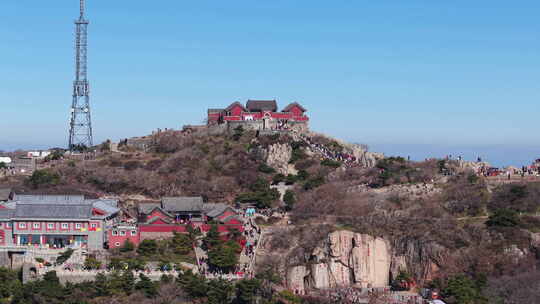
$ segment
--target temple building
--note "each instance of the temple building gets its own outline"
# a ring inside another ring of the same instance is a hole
[[[162,239],[172,237],[174,233],[188,233],[188,226],[199,229],[202,231],[209,231],[211,221],[217,223],[219,232],[225,234],[234,229],[239,231],[243,231],[243,223],[234,209],[227,205],[220,203],[204,203],[202,197],[165,197],[158,203],[148,203],[140,204],[138,208],[139,217],[138,220],[138,230],[140,241],[147,239]],[[123,243],[124,239],[116,239],[115,244],[110,244],[110,247],[116,247]]]
[[[15,195],[14,200],[3,204],[0,210],[0,246],[15,247],[29,246],[56,249],[67,247],[76,247],[97,250],[103,249],[105,241],[105,231],[107,226],[119,211],[116,200],[88,200],[78,195]]]
[[[236,126],[240,123],[249,129],[264,130],[287,130],[297,128],[305,129],[310,118],[304,114],[308,111],[303,106],[296,102],[291,103],[280,111],[278,111],[278,106],[276,100],[248,100],[245,106],[239,102],[235,102],[225,108],[213,109],[209,109],[207,119],[208,125],[229,124]]]

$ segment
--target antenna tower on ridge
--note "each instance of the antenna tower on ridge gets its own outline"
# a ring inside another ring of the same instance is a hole
[[[75,63],[76,67],[75,80],[73,83],[73,97],[71,109],[71,114],[69,136],[69,144],[68,149],[71,151],[81,151],[94,145],[93,143],[91,117],[89,93],[90,93],[89,84],[87,77],[87,28],[89,23],[85,18],[85,0],[80,0],[80,15],[79,19],[75,21],[76,28],[75,41]]]

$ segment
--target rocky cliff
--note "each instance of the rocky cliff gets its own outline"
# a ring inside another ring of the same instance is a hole
[[[370,168],[375,167],[377,161],[384,158],[384,154],[382,153],[370,152],[365,148],[361,145],[345,143],[344,145],[345,151],[353,155],[358,159],[362,166]]]
[[[309,265],[301,265],[290,268],[287,277],[288,288],[303,294],[308,289],[323,289],[352,286],[361,287],[383,287],[388,286],[390,277],[390,269],[392,258],[389,243],[383,239],[348,231],[337,231],[330,234],[323,244],[315,249],[311,258]]]
[[[391,279],[401,271],[406,271],[412,273],[414,277],[422,280],[431,278],[438,268],[433,261],[444,258],[444,251],[442,247],[420,244],[413,241],[406,240],[398,242],[391,242],[385,239],[348,231],[337,231],[329,234],[327,239],[313,251],[310,261],[306,264],[289,267],[287,274],[287,287],[300,294],[306,294],[309,289],[326,289],[352,286],[361,288],[372,287],[386,287],[390,285]]]
[[[266,149],[263,149],[259,151],[262,158],[266,161],[267,165],[275,169],[280,173],[286,175],[291,174],[295,175],[298,173],[293,164],[289,164],[291,157],[292,151],[292,147],[288,144],[278,144],[280,143],[271,145]]]

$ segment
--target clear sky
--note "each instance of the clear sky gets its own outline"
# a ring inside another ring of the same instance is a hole
[[[540,154],[540,105],[540,32],[540,1],[467,0],[439,1],[428,0],[336,1],[273,0],[195,1],[87,0],[87,16],[89,20],[89,74],[95,142],[146,134],[157,128],[179,128],[184,124],[202,123],[208,107],[222,107],[236,100],[259,99],[277,99],[281,106],[296,100],[308,108],[313,129],[350,141],[364,143],[390,154],[411,155],[416,159],[462,153],[473,158],[478,154],[498,165],[527,163]],[[73,20],[78,17],[78,0],[2,0],[0,6],[0,149],[66,146],[74,69]]]

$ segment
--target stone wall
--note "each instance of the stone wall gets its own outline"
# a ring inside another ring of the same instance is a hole
[[[0,254],[0,267],[7,268],[11,268],[11,260],[7,251],[1,251]]]
[[[210,125],[209,130],[218,130],[222,132],[226,130],[227,132],[232,133],[237,127],[242,126],[244,130],[258,131],[269,130],[277,130],[278,126],[278,120],[273,119],[271,120],[267,120],[266,122],[262,120],[246,121],[228,121],[222,124],[216,124]],[[309,127],[308,122],[302,122],[290,121],[288,124],[288,128],[297,132],[303,133],[308,131]]]
[[[142,241],[147,239],[154,240],[159,240],[172,238],[174,236],[173,232],[148,232],[144,231],[146,232],[140,232],[140,239],[141,243]]]

